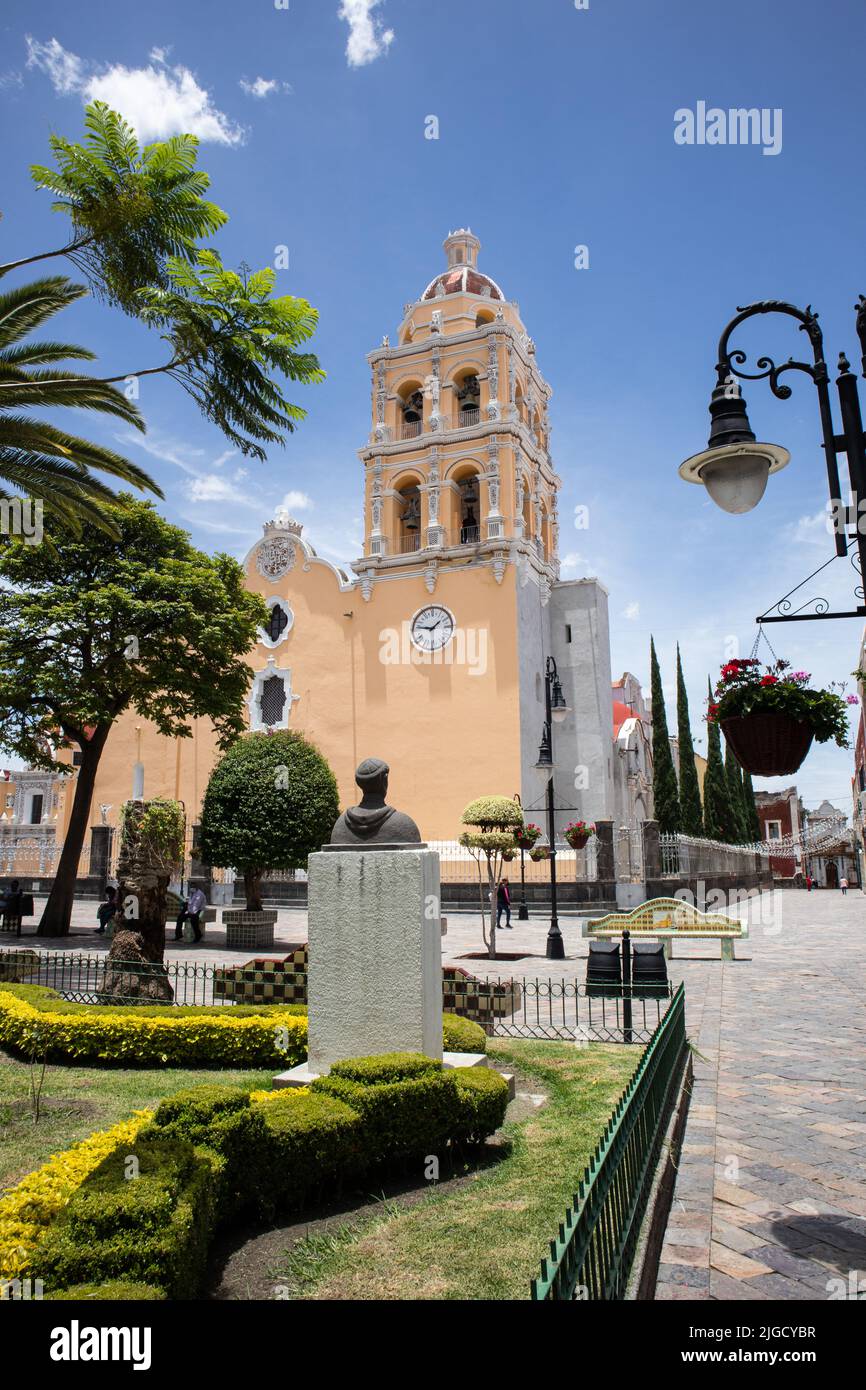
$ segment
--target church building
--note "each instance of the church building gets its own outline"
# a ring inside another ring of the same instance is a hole
[[[245,561],[248,586],[264,595],[271,616],[249,661],[255,672],[248,699],[249,728],[299,730],[318,746],[336,773],[343,807],[358,800],[352,772],[364,756],[382,757],[392,766],[389,800],[414,819],[429,842],[457,838],[463,806],[482,794],[519,794],[528,819],[541,824],[548,771],[536,767],[545,724],[545,669],[549,657],[555,661],[568,713],[553,728],[557,822],[621,817],[626,810],[617,794],[607,592],[597,579],[560,580],[558,496],[561,484],[550,452],[550,392],[516,302],[478,266],[480,240],[466,229],[445,238],[445,264],[405,309],[393,345],[387,337],[368,356],[372,376],[370,428],[359,454],[365,518],[363,554],[344,570],[317,555],[298,522],[284,515],[268,521]],[[132,712],[119,721],[108,742],[94,793],[92,824],[115,823],[119,807],[133,792],[133,764],[143,765],[145,796],[173,796],[184,801],[189,825],[195,824],[217,751],[208,720],[194,721],[191,738],[171,742]]]

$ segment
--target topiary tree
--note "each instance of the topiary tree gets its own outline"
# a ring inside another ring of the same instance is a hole
[[[673,834],[681,830],[681,825],[678,784],[670,744],[661,676],[653,640],[651,637],[651,701],[654,811],[660,832]]]
[[[289,730],[247,734],[229,748],[211,775],[203,803],[200,834],[200,852],[203,862],[215,867],[233,868],[243,874],[247,911],[261,911],[261,876],[267,869],[304,869],[309,855],[327,842],[339,814],[338,789],[332,770],[317,748],[300,734]]]
[[[458,842],[468,849],[478,865],[483,940],[490,959],[496,959],[496,906],[503,865],[503,855],[519,847],[517,832],[524,827],[522,809],[512,798],[498,796],[485,796],[470,802],[463,812],[460,823],[474,828],[461,834]],[[489,901],[485,904],[483,875],[486,867]],[[488,933],[486,921],[486,905],[490,910],[490,927]]]
[[[679,801],[682,833],[700,837],[703,832],[703,812],[691,730],[688,699],[682,667],[679,645],[677,643],[677,720],[679,755]]]
[[[112,939],[106,976],[101,993],[101,1002],[125,1002],[136,997],[145,1002],[172,1001],[173,991],[163,964],[164,956],[167,888],[170,876],[183,865],[185,840],[185,817],[180,803],[166,798],[155,798],[148,801],[129,801],[122,806],[120,814],[120,844],[118,860],[120,923]]]

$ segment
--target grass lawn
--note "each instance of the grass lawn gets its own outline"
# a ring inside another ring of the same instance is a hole
[[[501,1161],[472,1175],[463,1183],[436,1191],[405,1209],[395,1200],[376,1208],[375,1214],[296,1243],[284,1264],[273,1271],[287,1281],[296,1297],[335,1300],[370,1299],[423,1299],[522,1300],[528,1298],[530,1279],[535,1275],[613,1107],[638,1063],[642,1048],[606,1045],[577,1048],[569,1044],[491,1040],[488,1051],[498,1069],[518,1069],[524,1089],[536,1080],[549,1101],[524,1121],[505,1126],[511,1151]]]
[[[271,1088],[274,1069],[246,1071],[191,1069],[124,1070],[119,1068],[78,1067],[59,1065],[46,1066],[39,1123],[34,1125],[30,1100],[30,1065],[0,1052],[0,1189],[10,1186],[45,1162],[51,1155],[130,1116],[134,1110],[152,1106],[161,1099],[183,1088],[213,1082],[250,1088]]]

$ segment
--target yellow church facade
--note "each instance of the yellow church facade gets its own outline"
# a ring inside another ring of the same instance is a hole
[[[559,580],[557,500],[560,484],[550,453],[549,389],[517,306],[478,266],[479,240],[463,229],[445,239],[445,264],[417,299],[406,305],[394,343],[387,338],[368,357],[372,375],[370,431],[359,453],[364,491],[364,553],[345,570],[316,555],[298,522],[285,515],[268,521],[245,561],[247,585],[265,598],[271,616],[249,661],[255,672],[246,707],[250,729],[296,729],[317,744],[337,775],[342,806],[357,801],[353,770],[365,756],[381,756],[392,766],[390,800],[415,819],[428,841],[454,839],[465,803],[482,794],[519,794],[530,818],[540,821],[547,774],[535,768],[544,722],[544,668],[549,655],[556,660],[570,713],[555,731],[557,822],[613,816],[612,701],[606,589],[595,579]],[[109,738],[97,780],[90,823],[115,825],[119,806],[132,795],[136,766],[147,796],[172,796],[184,801],[189,826],[196,824],[209,775],[218,755],[208,720],[193,721],[190,739],[167,740],[132,712],[120,720]]]

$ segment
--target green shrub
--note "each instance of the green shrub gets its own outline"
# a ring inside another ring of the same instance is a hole
[[[330,1074],[369,1085],[396,1082],[442,1071],[441,1063],[422,1054],[414,1053],[391,1053],[369,1057],[340,1060],[332,1065]]]
[[[117,1279],[100,1283],[83,1284],[44,1294],[44,1301],[93,1301],[97,1300],[124,1301],[164,1300],[166,1296],[163,1290],[146,1284]]]
[[[481,1066],[454,1068],[450,1073],[454,1078],[460,1102],[460,1118],[454,1138],[467,1144],[478,1144],[501,1127],[508,1104],[508,1082],[497,1072]]]
[[[33,1272],[49,1287],[61,1288],[115,1280],[138,1282],[163,1290],[169,1298],[188,1298],[196,1294],[204,1272],[208,1248],[217,1218],[223,1162],[217,1154],[164,1136],[151,1127],[138,1136],[134,1149],[140,1176],[129,1178],[127,1160],[131,1155],[119,1151],[109,1156],[72,1196],[66,1208],[33,1254]],[[157,1211],[162,1219],[154,1224]]]
[[[161,1101],[154,1115],[154,1123],[160,1127],[186,1125],[198,1127],[206,1125],[217,1115],[246,1108],[250,1105],[249,1093],[239,1088],[222,1086],[215,1084],[206,1084],[201,1086],[186,1088]]]
[[[444,1050],[450,1052],[460,1052],[486,1054],[487,1048],[487,1038],[482,1027],[475,1022],[453,1014],[443,1014],[443,1034]]]
[[[285,1104],[275,1100],[260,1107],[266,1134],[266,1142],[260,1146],[254,1160],[253,1181],[255,1204],[259,1214],[269,1219],[279,1210],[296,1210],[315,1196],[328,1195],[348,1178],[359,1176],[370,1165],[371,1155],[362,1117],[358,1112],[334,1097],[323,1094],[295,1096]]]
[[[417,1157],[437,1153],[444,1148],[459,1125],[459,1100],[456,1084],[449,1073],[438,1071],[395,1083],[370,1085],[343,1077],[330,1075],[318,1078],[313,1084],[312,1092],[331,1095],[344,1102],[361,1115],[370,1147],[369,1151],[378,1164],[401,1163]]]

